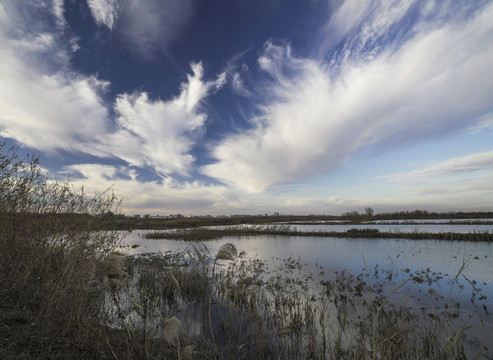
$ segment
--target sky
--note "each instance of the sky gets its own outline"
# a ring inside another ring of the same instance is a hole
[[[51,179],[67,181],[92,193],[110,188],[122,200],[121,213],[158,215],[305,214],[338,214],[372,207],[376,213],[421,209],[431,211],[493,211],[493,2],[485,0],[234,0],[42,0],[34,1],[0,0],[0,141],[19,148],[20,153],[38,154]]]

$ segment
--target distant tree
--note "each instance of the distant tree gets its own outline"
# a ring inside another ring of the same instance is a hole
[[[372,217],[374,214],[374,209],[370,207],[366,207],[365,210],[366,214],[368,217]]]

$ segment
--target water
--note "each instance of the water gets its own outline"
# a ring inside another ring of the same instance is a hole
[[[313,284],[317,284],[321,280],[334,280],[339,272],[345,269],[355,275],[369,272],[372,278],[370,282],[379,281],[385,282],[384,290],[388,295],[405,280],[409,281],[393,295],[394,302],[402,304],[407,297],[407,304],[417,311],[430,312],[448,311],[447,304],[459,303],[457,327],[474,325],[472,332],[482,337],[483,332],[479,324],[479,318],[483,319],[487,331],[493,331],[493,312],[491,300],[493,296],[493,243],[482,242],[362,238],[347,238],[257,235],[259,236],[228,237],[206,242],[210,260],[223,244],[230,242],[236,245],[239,251],[246,251],[248,258],[264,260],[274,275],[284,259],[291,258],[299,261],[303,267],[302,272],[313,275]],[[124,249],[130,254],[184,251],[191,246],[190,242],[175,240],[147,240],[143,238],[144,234],[153,230],[130,232],[124,240]],[[412,281],[413,277],[424,278],[423,284]],[[468,264],[455,281],[456,277],[464,263]]]
[[[482,285],[482,290],[487,292],[489,296],[493,296],[493,243],[483,242],[425,240],[357,238],[342,238],[258,235],[243,237],[228,237],[217,240],[209,241],[205,243],[211,255],[216,254],[221,245],[227,242],[235,244],[239,251],[246,251],[248,257],[263,259],[284,259],[290,257],[299,258],[309,271],[319,272],[318,268],[322,267],[326,274],[339,270],[346,269],[355,274],[360,273],[366,269],[372,269],[377,265],[381,268],[387,268],[392,267],[399,271],[407,269],[413,272],[429,268],[433,272],[447,274],[449,278],[456,275],[465,260],[471,262],[464,271],[464,275]],[[143,230],[129,233],[124,240],[126,248],[130,254],[148,253],[156,253],[160,251],[183,251],[189,246],[189,242],[178,240],[144,240],[143,235],[154,230]],[[132,249],[132,245],[139,246]]]

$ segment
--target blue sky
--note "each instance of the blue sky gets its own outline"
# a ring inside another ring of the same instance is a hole
[[[20,151],[39,154],[50,177],[84,186],[90,192],[111,187],[123,201],[121,211],[128,214],[258,214],[278,212],[286,214],[335,214],[372,207],[378,212],[424,209],[432,211],[493,211],[493,2],[477,0],[374,0],[306,0],[235,0],[58,0],[32,1],[0,0],[0,137],[3,142],[20,147]]]

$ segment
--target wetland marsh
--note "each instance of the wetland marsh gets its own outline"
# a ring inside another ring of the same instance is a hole
[[[191,229],[160,232],[152,230],[138,230],[127,234],[122,245],[131,258],[149,258],[156,259],[172,255],[182,257],[182,264],[201,273],[207,281],[207,296],[209,303],[198,304],[179,300],[173,314],[182,320],[183,326],[189,343],[202,343],[202,349],[212,346],[218,358],[307,358],[326,359],[374,357],[379,358],[415,358],[417,353],[428,358],[490,358],[493,350],[487,347],[492,340],[493,324],[490,303],[493,293],[493,243],[482,241],[451,241],[428,239],[342,237],[286,235],[288,231],[295,232],[300,230],[276,225],[267,225],[267,231],[256,225],[232,228],[241,234],[232,234],[231,227],[213,227],[217,238],[204,236],[204,242],[192,242],[179,239]],[[241,257],[233,257],[216,265],[216,255],[226,243],[243,252]],[[338,225],[318,225],[325,232]],[[317,225],[298,225],[296,227],[310,226],[310,231],[317,231]],[[359,228],[348,224],[342,229],[349,230]],[[401,228],[398,234],[406,234],[405,228]],[[199,234],[203,229],[193,229]]]

